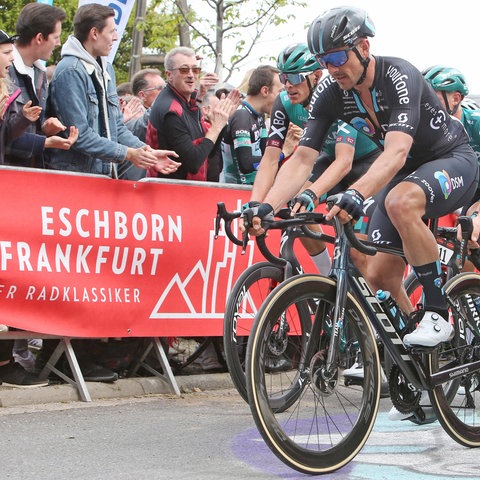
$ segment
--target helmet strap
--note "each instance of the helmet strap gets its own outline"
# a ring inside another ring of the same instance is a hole
[[[447,98],[446,92],[443,90],[441,91],[442,97],[443,97],[447,112],[450,115],[454,115],[458,109],[460,103],[456,105],[453,109],[451,109]]]
[[[312,94],[313,96],[313,91],[316,85],[317,84],[313,84],[312,86],[312,82],[310,80],[310,76],[306,76],[306,80],[309,88],[309,92],[310,92],[306,100],[302,104],[302,106],[306,108],[309,104],[311,100]]]
[[[370,57],[367,57],[365,60],[358,51],[356,45],[352,50],[356,55],[362,65],[363,65],[364,69],[362,74],[357,82],[357,85],[360,85],[365,80],[368,66],[370,62]]]

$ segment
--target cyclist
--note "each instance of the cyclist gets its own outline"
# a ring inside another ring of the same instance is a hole
[[[280,71],[280,78],[286,89],[280,93],[274,105],[271,116],[271,126],[264,156],[262,158],[253,188],[249,206],[255,206],[263,199],[273,183],[281,163],[285,162],[291,152],[285,153],[288,134],[295,126],[303,130],[308,118],[308,107],[313,91],[322,75],[319,65],[309,50],[307,44],[295,43],[282,50],[277,58],[277,66]],[[339,182],[331,180],[333,172],[341,172],[345,179],[358,178],[367,168],[380,152],[377,146],[365,136],[359,133],[344,122],[334,122],[331,127],[322,152],[309,179],[305,186],[309,186],[292,203],[294,212],[300,208],[313,210],[320,199]],[[320,272],[328,272],[330,268],[330,259],[324,243],[308,239],[301,239]],[[355,168],[352,168],[352,162],[355,155]]]
[[[475,109],[468,105],[464,105],[465,98],[469,92],[468,86],[464,75],[457,69],[442,65],[435,65],[424,70],[422,73],[427,81],[434,89],[439,98],[449,114],[461,121],[470,139],[470,144],[475,152],[479,163],[480,163],[480,106]],[[466,213],[471,215],[479,211],[479,206],[477,202],[480,198],[480,189],[478,186],[473,201],[464,207],[462,214]],[[475,264],[480,254],[478,247],[474,248],[476,244],[471,244],[471,251],[469,257],[474,258]],[[473,271],[473,265],[468,261],[464,266],[463,271]],[[478,225],[480,228],[480,221],[476,221]]]
[[[372,56],[368,39],[375,36],[374,24],[364,10],[356,7],[336,7],[325,12],[314,20],[308,32],[308,45],[320,65],[331,74],[319,83],[311,102],[309,120],[298,148],[276,177],[275,183],[261,204],[243,212],[253,234],[262,234],[261,219],[268,217],[295,193],[308,177],[332,122],[339,118],[371,137],[383,150],[366,174],[352,184],[341,196],[326,217],[338,215],[342,221],[356,220],[361,216],[365,198],[378,193],[378,204],[370,220],[369,237],[374,242],[403,246],[406,258],[418,276],[425,294],[425,308],[418,313],[418,328],[403,338],[406,345],[435,346],[451,337],[454,329],[447,319],[447,306],[441,282],[437,243],[423,219],[442,216],[460,207],[474,195],[478,181],[477,161],[462,125],[448,115],[420,72],[407,61],[399,58]],[[406,312],[411,312],[412,307],[402,288],[405,265],[400,257],[380,253],[369,259],[368,280],[372,287],[389,290]]]

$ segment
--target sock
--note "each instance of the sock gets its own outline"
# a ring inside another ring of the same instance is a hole
[[[326,275],[330,272],[331,264],[331,259],[328,252],[327,248],[326,247],[323,251],[316,255],[312,255],[311,257],[317,268],[321,274]]]
[[[444,294],[442,282],[440,260],[424,265],[412,267],[423,288],[424,294],[424,310],[433,311],[439,313],[444,319],[448,318],[448,312],[447,305]]]

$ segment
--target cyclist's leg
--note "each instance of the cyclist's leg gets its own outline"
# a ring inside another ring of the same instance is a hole
[[[448,339],[453,333],[453,327],[448,321],[447,305],[442,286],[440,265],[436,238],[422,219],[439,217],[462,206],[466,199],[474,196],[478,180],[478,169],[475,156],[471,154],[471,149],[458,148],[446,158],[436,160],[422,165],[413,173],[407,176],[388,193],[385,203],[385,208],[393,224],[398,231],[402,241],[407,260],[413,267],[423,287],[425,300],[425,314],[421,317],[418,329],[404,337],[404,342],[409,345],[433,346]],[[472,175],[473,168],[477,174]]]

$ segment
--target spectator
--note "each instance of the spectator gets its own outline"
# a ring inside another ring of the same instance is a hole
[[[220,177],[220,182],[227,183],[246,184],[253,185],[258,166],[265,150],[268,133],[265,121],[265,114],[270,115],[274,103],[283,86],[279,78],[279,70],[273,66],[263,65],[255,69],[249,79],[246,99],[242,100],[241,105],[235,112],[230,120],[222,141],[223,170]]]
[[[18,111],[18,104],[14,101],[22,91],[10,82],[7,75],[7,69],[12,63],[14,57],[13,52],[13,43],[16,39],[0,30],[0,163],[4,164],[5,142],[20,135],[32,122],[36,122],[41,113],[41,107],[35,106],[29,101]],[[0,384],[21,387],[45,386],[49,382],[41,381],[35,376],[25,370],[20,364],[15,362],[12,353],[14,341],[3,339],[0,343]],[[0,331],[4,332],[9,329],[4,325],[0,325]]]
[[[247,93],[248,87],[250,77],[255,69],[252,68],[247,71],[244,76],[241,82],[237,88],[241,93],[244,97]]]
[[[140,99],[139,99],[133,95],[132,84],[131,82],[125,82],[117,85],[117,94],[119,98],[120,105],[120,109],[122,113],[124,123],[134,120],[140,117],[144,114],[145,110]]]
[[[176,171],[178,163],[170,159],[168,155],[177,156],[174,152],[154,150],[142,142],[127,129],[123,121],[116,92],[115,74],[112,65],[105,60],[112,47],[113,42],[118,39],[114,20],[115,12],[112,8],[97,4],[87,4],[80,7],[74,17],[74,34],[69,37],[62,49],[62,58],[58,64],[50,84],[50,95],[49,100],[52,112],[67,124],[76,124],[79,130],[79,139],[70,152],[54,150],[49,156],[47,166],[52,169],[101,174],[118,179],[117,168],[119,163],[129,161],[141,168],[147,168],[155,165],[159,171],[167,174]],[[91,92],[96,92],[96,99],[92,100]],[[64,95],[67,90],[71,95]]]
[[[167,80],[167,85],[160,93],[151,108],[149,123],[147,130],[147,143],[156,148],[174,149],[178,154],[181,165],[176,172],[169,175],[159,171],[156,167],[148,173],[153,176],[186,179],[207,180],[207,158],[220,138],[222,131],[228,120],[239,104],[239,92],[235,89],[225,98],[221,100],[210,116],[210,128],[205,132],[200,122],[200,109],[198,104],[213,82],[217,83],[216,75],[205,74],[200,81],[200,89],[197,91],[197,83],[201,68],[198,64],[195,53],[192,49],[184,47],[177,47],[166,54],[165,61]]]
[[[79,8],[73,19],[75,33],[69,37],[62,50],[62,58],[58,64],[50,84],[50,102],[52,110],[60,119],[78,126],[80,134],[79,140],[70,153],[56,150],[49,156],[48,167],[53,169],[102,174],[117,178],[117,164],[123,162],[130,161],[140,168],[145,168],[157,164],[159,170],[165,172],[174,172],[179,164],[170,159],[167,155],[176,156],[175,152],[154,150],[135,137],[124,125],[116,92],[115,74],[112,67],[105,58],[109,53],[117,36],[114,20],[115,12],[112,8],[97,4],[88,4]],[[86,381],[113,381],[118,378],[117,374],[93,362],[90,357],[93,351],[92,342],[80,341],[76,343],[80,348],[77,352],[81,369]],[[55,346],[55,342],[46,341],[37,359],[37,371],[42,368]],[[92,101],[91,92],[95,92],[97,98]],[[64,95],[67,90],[71,95]]]
[[[126,82],[118,84],[116,89],[119,97],[121,99],[124,97],[129,97],[133,95],[132,84],[131,82]]]
[[[62,9],[39,3],[29,3],[22,9],[17,20],[16,29],[18,36],[14,50],[14,63],[9,69],[10,76],[13,81],[20,89],[20,94],[15,97],[16,110],[21,111],[23,106],[32,104],[40,107],[40,114],[35,122],[30,123],[23,134],[13,137],[7,142],[4,163],[13,166],[43,168],[44,158],[44,149],[49,148],[69,149],[76,140],[78,133],[74,127],[70,127],[68,138],[58,137],[57,133],[67,129],[55,118],[45,118],[45,110],[47,95],[47,72],[44,64],[50,57],[54,48],[60,45],[60,35],[63,21],[66,15]],[[16,340],[14,346],[14,359],[27,369],[34,369],[34,356],[28,348],[28,340]]]
[[[158,69],[148,68],[139,71],[132,77],[132,88],[133,94],[141,99],[145,108],[150,108],[158,95],[166,85],[166,81],[162,78],[161,73]]]
[[[223,162],[221,150],[219,142],[216,142],[214,148],[208,157],[207,179],[205,180],[212,182],[219,182],[220,174],[223,167]],[[218,90],[213,94],[210,90],[203,98],[201,104],[201,120],[204,130],[206,131],[210,128],[211,122],[211,116],[214,109],[216,108],[220,101],[221,96],[218,96]]]
[[[51,56],[54,49],[60,45],[60,38],[62,23],[66,16],[65,12],[60,8],[40,3],[29,3],[20,12],[16,25],[16,31],[18,35],[14,51],[14,61],[9,71],[11,79],[21,90],[21,94],[14,100],[18,105],[18,112],[29,101],[41,107],[42,111],[38,120],[29,126],[27,133],[7,143],[5,161],[6,165],[44,168],[44,148],[69,148],[74,139],[74,129],[70,128],[68,137],[70,141],[65,143],[65,139],[56,136],[59,132],[63,132],[67,129],[57,118],[45,118],[45,111],[47,96],[47,73],[44,64]]]
[[[157,69],[148,68],[139,71],[132,77],[132,92],[136,100],[140,103],[143,113],[140,115],[125,122],[128,129],[144,143],[146,140],[146,133],[150,112],[150,108],[156,98],[160,92],[165,86],[165,82],[161,75],[161,72]],[[146,176],[146,171],[131,164],[125,167],[121,165],[119,171],[119,178],[127,180],[138,180]]]

